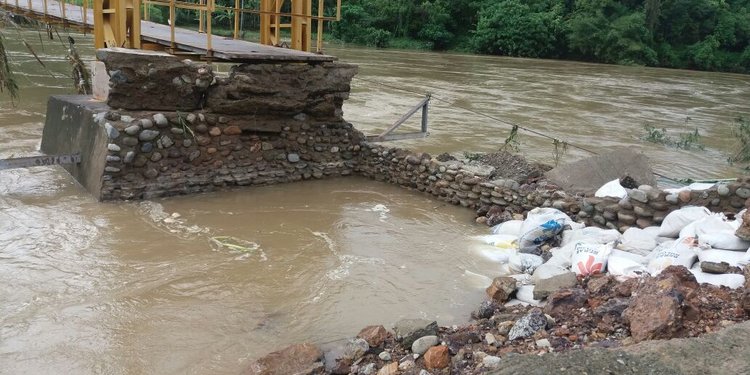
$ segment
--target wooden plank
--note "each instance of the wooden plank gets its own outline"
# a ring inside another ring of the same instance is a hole
[[[234,62],[258,62],[262,61],[281,62],[310,62],[314,63],[331,61],[335,61],[336,57],[270,46],[236,39],[213,36],[211,50],[213,59]],[[206,55],[208,50],[206,34],[191,30],[180,28],[175,28],[175,47],[187,51]],[[141,24],[141,40],[170,47],[170,26],[143,20]],[[70,24],[93,29],[93,9],[87,9],[87,16],[84,22],[82,7],[64,3],[66,15],[65,20]],[[18,8],[11,4],[0,3],[0,6],[17,13],[24,12],[35,18],[44,19],[43,0],[29,0],[27,4],[20,1]],[[47,17],[53,21],[63,21],[61,6],[50,6],[47,10]]]
[[[44,166],[66,164],[76,164],[81,162],[81,158],[80,154],[73,154],[71,155],[44,155],[27,157],[4,159],[0,159],[0,170],[20,168],[25,168],[39,166]]]
[[[386,130],[379,135],[379,137],[383,137],[387,135],[392,132],[401,125],[415,113],[421,108],[422,108],[431,100],[429,95],[423,99],[420,103],[415,106],[400,118],[396,121]]]

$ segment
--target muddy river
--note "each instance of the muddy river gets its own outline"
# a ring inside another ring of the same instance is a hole
[[[359,178],[351,178],[248,189],[135,203],[97,203],[59,167],[43,168],[0,171],[0,373],[169,374],[238,373],[249,360],[285,344],[309,340],[322,345],[354,334],[368,323],[390,325],[400,318],[425,317],[447,325],[466,322],[470,311],[483,299],[483,287],[495,266],[477,252],[471,237],[487,231],[472,223],[473,213],[405,190]],[[509,126],[476,114],[485,113],[600,152],[620,145],[648,151],[658,171],[673,177],[711,178],[736,176],[740,171],[724,162],[731,149],[730,122],[735,115],[750,114],[750,76],[506,58],[342,48],[331,48],[328,52],[361,67],[345,110],[346,118],[368,134],[378,133],[429,91],[435,96],[430,112],[430,138],[398,143],[433,153],[496,150],[507,136]],[[8,47],[21,89],[21,101],[14,107],[4,93],[0,98],[0,158],[35,154],[40,140],[48,95],[70,93],[69,67],[61,43],[28,31],[19,35],[7,31]],[[676,150],[640,141],[645,123],[667,128],[671,135],[699,128],[705,151]],[[541,162],[552,158],[551,140],[521,133],[521,153]],[[75,35],[81,55],[94,56],[90,37]],[[47,66],[43,69],[20,42],[25,38]],[[585,154],[570,148],[564,160],[573,160]],[[416,129],[418,118],[408,124]]]

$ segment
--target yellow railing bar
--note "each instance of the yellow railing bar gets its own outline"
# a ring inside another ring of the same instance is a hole
[[[175,0],[170,0],[169,3],[169,10],[170,18],[169,16],[170,32],[170,40],[171,48],[174,49],[176,48],[175,39],[175,27],[176,19],[175,4]]]

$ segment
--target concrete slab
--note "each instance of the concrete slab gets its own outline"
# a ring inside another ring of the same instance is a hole
[[[592,194],[604,184],[608,182],[626,175],[631,177],[640,185],[644,184],[656,186],[656,181],[649,160],[644,154],[633,151],[627,148],[614,148],[604,154],[597,155],[574,162],[562,165],[547,172],[544,176],[567,192]]]

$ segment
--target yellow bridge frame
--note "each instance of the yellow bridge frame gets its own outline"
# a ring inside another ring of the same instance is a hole
[[[341,20],[341,0],[336,1],[336,16],[324,16],[324,0],[317,0],[317,14],[313,16],[313,0],[260,0],[259,9],[244,8],[241,0],[234,0],[234,7],[217,5],[215,0],[41,0],[43,10],[34,9],[34,3],[39,7],[39,0],[0,0],[0,5],[12,10],[23,10],[32,17],[39,18],[48,23],[58,22],[68,25],[68,18],[74,13],[84,29],[93,29],[95,48],[115,47],[155,49],[159,46],[149,43],[143,42],[141,38],[141,20],[148,20],[150,6],[164,7],[169,10],[169,21],[171,47],[168,51],[176,54],[178,49],[175,37],[175,29],[176,9],[189,9],[197,11],[199,15],[199,32],[206,35],[207,58],[211,58],[212,44],[212,18],[216,11],[231,12],[233,16],[233,39],[240,39],[240,23],[241,15],[247,13],[258,14],[260,18],[260,43],[277,47],[286,46],[301,51],[312,52],[312,28],[314,21],[317,23],[315,52],[322,53],[324,22]],[[281,36],[287,30],[291,41],[287,46]],[[50,12],[48,1],[56,3],[55,12]],[[93,18],[93,26],[89,24],[90,10]],[[19,1],[29,3],[20,7]]]

